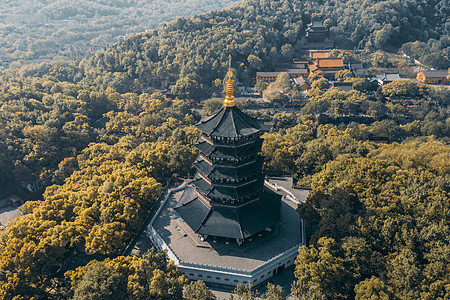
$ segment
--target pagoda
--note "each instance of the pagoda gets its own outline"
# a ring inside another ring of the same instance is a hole
[[[199,156],[193,164],[197,171],[194,179],[186,188],[174,209],[178,214],[202,240],[222,238],[236,240],[238,245],[242,245],[244,241],[261,232],[276,230],[280,220],[281,196],[263,185],[265,176],[262,171],[263,157],[259,154],[262,146],[261,132],[262,124],[256,119],[249,116],[236,107],[233,93],[233,85],[230,56],[228,76],[226,83],[226,95],[223,107],[212,115],[202,119],[196,126],[203,132],[196,145],[199,150]]]
[[[308,26],[306,30],[306,38],[308,42],[324,42],[326,38],[327,38],[329,34],[329,30],[324,27],[323,22],[322,20],[312,19],[311,23],[306,26]]]

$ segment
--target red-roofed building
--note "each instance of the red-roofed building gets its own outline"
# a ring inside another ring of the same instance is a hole
[[[345,66],[342,58],[317,58],[314,62],[313,64],[308,65],[308,67],[311,73],[315,73],[334,74],[341,70],[345,70]]]

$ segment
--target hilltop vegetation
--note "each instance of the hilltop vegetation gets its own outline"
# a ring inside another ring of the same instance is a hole
[[[150,1],[138,0],[106,0],[102,1],[84,0],[75,2],[66,0],[50,1],[13,0],[0,2],[0,55],[5,65],[16,60],[30,60],[35,62],[53,55],[65,55],[75,59],[80,59],[120,40],[129,35],[160,27],[178,17],[189,16],[227,7],[237,1],[229,0],[210,1],[202,0],[171,1],[167,0]]]
[[[13,66],[0,75],[0,188],[17,187],[32,173],[46,188],[40,201],[30,201],[21,208],[24,214],[0,233],[0,299],[59,299],[107,296],[112,292],[131,299],[179,299],[187,282],[162,253],[152,253],[139,257],[120,257],[126,245],[138,230],[164,185],[173,173],[188,175],[196,155],[195,144],[199,133],[192,125],[199,119],[185,100],[221,93],[228,55],[232,53],[236,79],[249,85],[260,68],[269,69],[302,53],[304,28],[314,14],[320,14],[336,40],[359,46],[368,56],[372,50],[403,46],[403,51],[424,57],[438,53],[442,59],[432,60],[441,65],[448,64],[448,5],[446,1],[251,1],[225,10],[177,20],[157,30],[133,36],[83,61],[59,59],[39,65]],[[271,119],[275,129],[266,134],[262,151],[266,158],[265,167],[267,171],[292,174],[303,184],[313,188],[307,203],[298,208],[305,219],[312,245],[301,248],[296,268],[297,282],[292,292],[299,297],[366,299],[374,297],[409,299],[435,299],[449,297],[449,249],[449,146],[438,140],[450,136],[450,120],[445,112],[449,105],[449,92],[410,81],[398,81],[373,91],[366,81],[343,72],[337,79],[354,82],[357,90],[347,93],[335,88],[327,90],[328,81],[320,76],[312,76],[307,102],[299,116],[276,115]],[[83,19],[128,11],[127,5],[143,3],[128,1],[83,1],[78,5],[55,2],[68,7],[60,14],[48,13],[49,19],[58,20],[71,16],[80,17],[82,7],[91,5]],[[167,87],[172,83],[178,99],[171,99],[159,93],[145,93],[153,87]],[[212,297],[202,285],[192,284],[185,294],[196,295],[197,289]],[[371,136],[387,138],[392,144],[382,145],[369,142]],[[24,2],[37,11],[42,2]],[[86,261],[98,259],[88,264],[77,262],[81,256]],[[206,110],[213,109],[214,101],[208,101]],[[7,34],[8,42],[14,42],[15,36]],[[252,292],[240,288],[249,298]],[[279,288],[272,286],[273,293],[279,293]],[[19,2],[9,1],[11,7]]]
[[[167,87],[178,80],[184,81],[188,88],[196,89],[200,86],[207,95],[214,90],[215,79],[222,79],[226,66],[226,58],[230,53],[233,58],[238,80],[248,85],[252,82],[255,72],[261,70],[262,66],[268,71],[280,62],[287,61],[300,55],[305,43],[301,41],[305,33],[304,28],[313,16],[319,15],[325,19],[325,24],[330,30],[330,35],[337,45],[343,41],[353,46],[370,51],[378,49],[396,49],[404,43],[414,41],[419,38],[426,43],[431,38],[440,39],[442,45],[429,50],[425,48],[425,53],[436,53],[443,59],[433,60],[432,66],[442,68],[449,67],[448,46],[449,40],[448,3],[444,1],[303,1],[263,1],[249,0],[232,8],[221,11],[208,13],[191,18],[183,18],[169,24],[158,30],[138,35],[113,46],[82,63],[86,77],[83,82],[96,84],[104,87],[114,85],[115,90],[126,91],[133,89],[137,91],[149,86]]]

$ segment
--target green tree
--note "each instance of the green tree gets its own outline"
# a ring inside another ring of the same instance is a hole
[[[373,53],[372,52],[371,59],[372,65],[376,67],[385,67],[387,63],[387,58],[386,54],[381,51],[377,51]]]
[[[178,79],[174,87],[172,88],[171,93],[178,96],[182,98],[194,99],[201,96],[201,90],[199,85],[198,82],[188,77],[184,77],[179,79]]]
[[[295,262],[295,275],[299,282],[299,285],[303,286],[302,290],[305,292],[311,289],[317,289],[329,298],[347,296],[349,292],[348,282],[351,277],[351,271],[346,268],[344,260],[338,256],[338,251],[336,242],[330,238],[321,238],[318,242],[319,249],[318,250],[313,247],[308,248],[304,246],[300,247],[298,256]]]
[[[275,285],[271,283],[268,283],[267,286],[267,291],[263,294],[261,298],[267,300],[285,300],[286,298],[284,294],[283,288],[281,286]]]
[[[344,69],[346,70],[341,70],[336,73],[335,76],[336,81],[342,82],[346,80],[347,78],[352,77],[353,77],[351,72],[352,71]]]
[[[264,66],[263,61],[258,57],[252,54],[250,54],[247,59],[247,60],[249,63],[250,68],[254,69],[255,70],[261,70]]]
[[[209,290],[203,281],[195,281],[188,284],[190,285],[185,286],[183,293],[183,299],[190,300],[213,300],[217,298],[214,295],[211,290]]]
[[[100,300],[115,299],[120,300],[127,299],[127,278],[117,272],[111,267],[105,266],[102,262],[97,262],[89,267],[83,277],[77,284],[76,289],[75,287],[73,300],[86,300],[90,299],[95,300]]]
[[[392,294],[386,286],[383,281],[373,275],[372,277],[364,280],[359,283],[355,286],[355,300],[387,300],[392,299]]]
[[[238,284],[234,290],[233,292],[237,297],[238,300],[255,300],[257,299],[258,291],[256,291],[252,290],[252,285],[251,283],[243,287],[243,285],[242,284]],[[230,298],[231,299],[235,299],[232,295]]]
[[[431,93],[431,88],[427,85],[409,80],[398,80],[387,84],[382,87],[382,92],[384,96],[391,97],[414,97],[427,95]]]
[[[206,100],[202,103],[203,105],[203,109],[202,114],[207,115],[209,115],[215,112],[220,109],[223,105],[223,100],[221,99],[216,98],[213,98]]]
[[[255,87],[254,87],[257,92],[261,94],[268,88],[269,84],[266,82],[262,80],[258,80],[256,83]]]

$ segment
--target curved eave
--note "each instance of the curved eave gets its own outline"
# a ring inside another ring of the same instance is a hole
[[[254,134],[260,131],[262,124],[258,120],[247,115],[235,106],[229,107],[225,107],[225,106],[211,116],[202,120],[196,125],[201,131],[210,136],[212,135],[229,138],[236,138],[240,136],[245,136]]]

